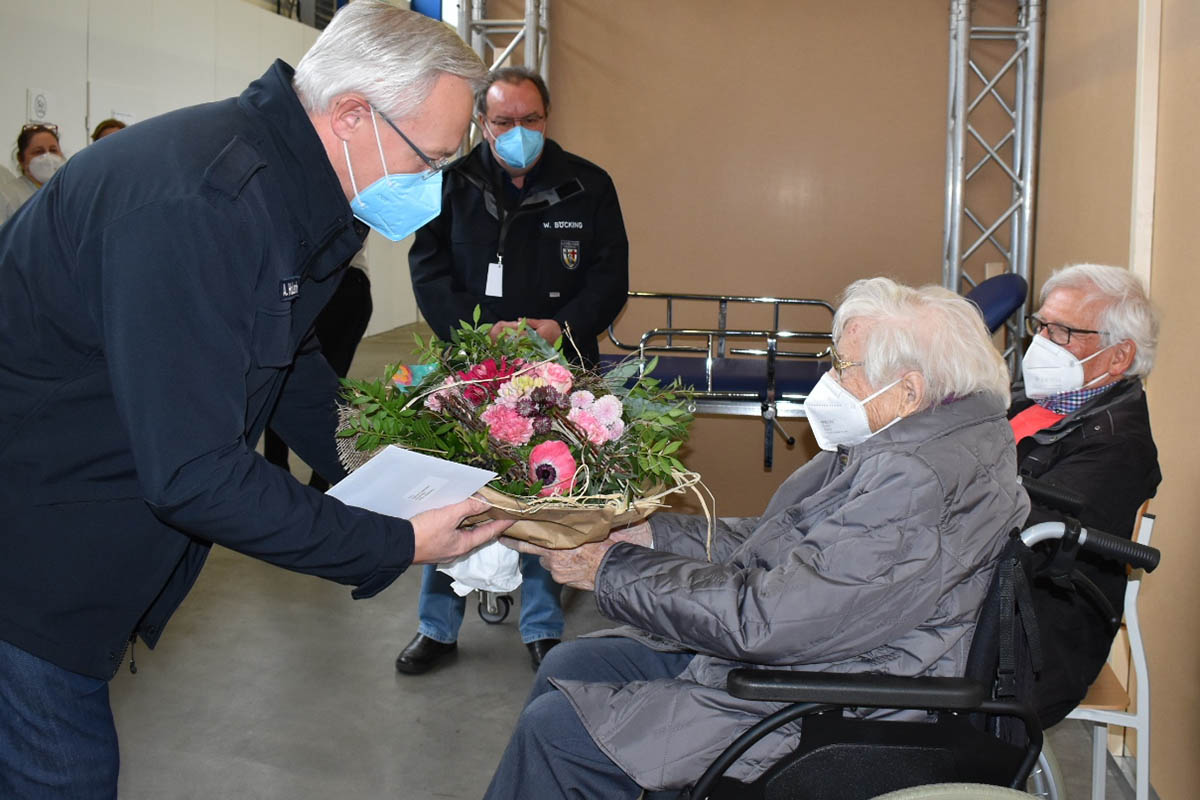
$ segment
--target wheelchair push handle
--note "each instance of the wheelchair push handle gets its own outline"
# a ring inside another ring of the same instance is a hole
[[[1151,573],[1159,564],[1161,552],[1156,548],[1140,544],[1118,536],[1094,529],[1085,529],[1080,536],[1080,547],[1085,549],[1129,565],[1135,569],[1140,568]]]
[[[1084,549],[1146,571],[1151,572],[1158,566],[1161,555],[1160,551],[1156,548],[1145,545],[1096,529],[1085,528],[1080,531],[1078,542],[1080,548]],[[1066,522],[1042,522],[1025,529],[1021,534],[1022,541],[1028,548],[1043,541],[1061,539],[1066,533]]]

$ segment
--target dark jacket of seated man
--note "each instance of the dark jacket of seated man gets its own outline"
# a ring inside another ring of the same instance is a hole
[[[1021,439],[1017,445],[1019,473],[1073,491],[1084,500],[1081,524],[1130,539],[1141,503],[1154,496],[1161,477],[1142,382],[1136,378],[1127,378],[1049,427]],[[1046,727],[1063,719],[1083,698],[1106,662],[1115,634],[1094,603],[1077,591],[1059,588],[1045,578],[1036,579],[1033,597],[1047,657],[1036,686],[1038,712]],[[1127,583],[1125,566],[1081,550],[1075,567],[1098,587],[1120,617]],[[1026,525],[1063,519],[1063,514],[1034,504]],[[1014,387],[1010,419],[1033,405],[1020,384]]]

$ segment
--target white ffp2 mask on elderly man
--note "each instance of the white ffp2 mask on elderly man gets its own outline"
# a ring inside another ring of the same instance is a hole
[[[1022,370],[1026,396],[1032,399],[1048,397],[1085,388],[1083,364],[1108,348],[1104,348],[1081,360],[1068,350],[1044,336],[1035,335],[1022,360]],[[1105,378],[1106,372],[1089,382],[1089,386]]]
[[[861,400],[834,379],[832,371],[824,373],[805,401],[804,406],[805,414],[818,445],[822,450],[835,451],[839,445],[852,446],[864,441],[898,421],[899,416],[876,431],[872,432],[864,405],[899,383],[898,379]]]

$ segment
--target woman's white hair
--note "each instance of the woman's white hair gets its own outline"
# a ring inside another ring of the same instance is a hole
[[[1106,347],[1125,340],[1133,342],[1136,349],[1135,358],[1126,374],[1143,377],[1150,373],[1154,363],[1159,330],[1158,315],[1140,278],[1128,270],[1120,267],[1092,264],[1077,264],[1055,271],[1042,287],[1040,300],[1043,304],[1052,291],[1062,288],[1074,289],[1085,293],[1086,304],[1103,303],[1103,308],[1097,316],[1097,329],[1101,331],[1101,344]]]
[[[362,94],[374,106],[398,120],[411,116],[425,100],[442,73],[467,79],[473,93],[483,84],[487,72],[481,60],[448,25],[418,13],[405,10],[377,0],[354,0],[339,11],[298,64],[293,84],[301,103],[309,113],[325,113],[337,96],[353,92]]]
[[[833,321],[832,335],[836,343],[851,320],[867,321],[862,359],[867,377],[873,387],[881,388],[911,370],[921,373],[926,385],[923,407],[935,406],[947,400],[981,392],[993,394],[1007,406],[1010,398],[1010,376],[1005,362],[993,344],[977,307],[964,298],[939,286],[910,287],[884,277],[857,280],[847,288]]]

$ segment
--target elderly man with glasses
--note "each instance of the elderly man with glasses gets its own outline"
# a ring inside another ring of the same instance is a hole
[[[534,331],[551,343],[562,337],[564,354],[575,362],[592,365],[599,359],[597,338],[622,310],[628,287],[628,243],[615,187],[605,171],[546,138],[551,96],[540,74],[520,66],[494,70],[475,98],[475,121],[484,139],[467,155],[446,170],[442,214],[418,232],[409,255],[414,292],[421,312],[439,338],[447,341],[462,320],[471,321],[476,307],[494,335],[524,318]],[[424,572],[417,634],[399,653],[395,669],[404,674],[421,674],[454,656],[466,600],[453,594],[449,577],[430,566]],[[560,641],[564,625],[559,588],[533,558],[523,558],[520,632],[535,670],[546,652]]]
[[[1009,414],[1016,438],[1020,474],[1072,491],[1083,500],[1082,524],[1130,538],[1140,505],[1154,495],[1161,478],[1142,382],[1153,367],[1159,322],[1140,280],[1124,268],[1083,263],[1056,271],[1043,285],[1040,309],[1026,320],[1032,340],[1023,360],[1023,383],[1016,384]],[[1106,661],[1115,632],[1107,619],[1120,616],[1127,582],[1124,567],[1115,561],[1080,552],[1074,566],[1086,581],[1071,585],[1039,577],[1033,594],[1047,652],[1045,668],[1038,678],[1036,699],[1044,726],[1061,720],[1084,696]],[[1035,506],[1027,523],[1061,519],[1057,511]]]

